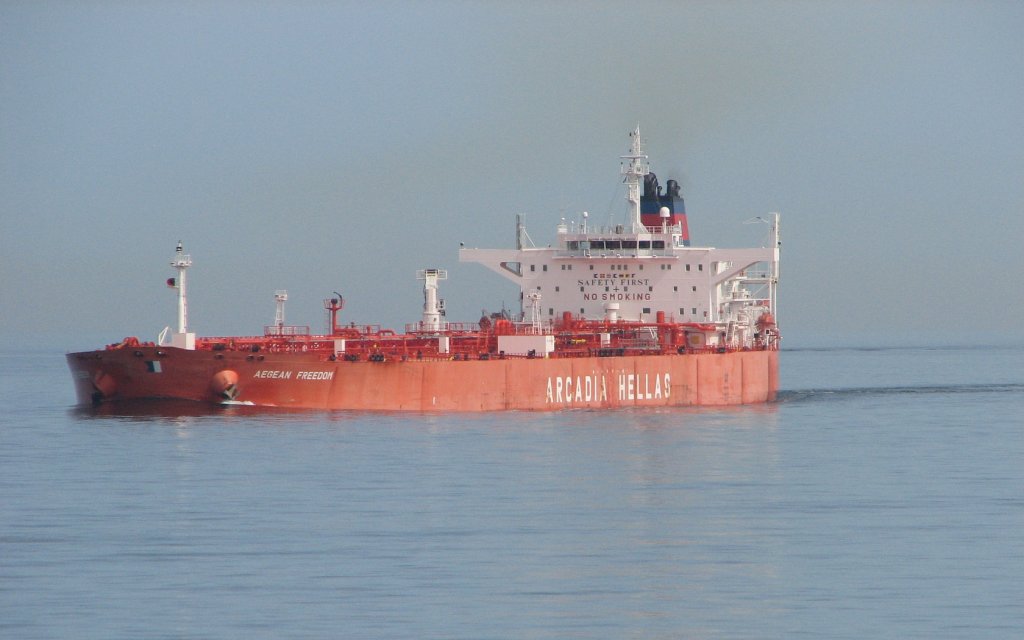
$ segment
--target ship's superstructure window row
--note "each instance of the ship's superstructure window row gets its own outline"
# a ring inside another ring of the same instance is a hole
[[[662,250],[666,248],[665,240],[632,240],[593,239],[591,240],[570,240],[565,243],[566,249],[571,252],[604,251],[639,251]]]

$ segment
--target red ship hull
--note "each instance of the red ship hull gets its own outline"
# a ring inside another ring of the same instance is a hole
[[[361,361],[333,360],[314,353],[248,353],[240,351],[187,350],[169,347],[142,346],[73,353],[66,355],[80,404],[143,399],[179,399],[207,403],[238,403],[258,406],[342,410],[391,411],[446,411],[557,410],[573,408],[716,406],[773,402],[778,390],[778,350],[762,350],[602,357],[489,359],[485,360],[409,360]]]

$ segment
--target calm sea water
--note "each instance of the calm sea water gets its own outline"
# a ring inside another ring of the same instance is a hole
[[[798,349],[782,353],[783,398],[770,406],[731,409],[446,415],[373,415],[338,412],[257,412],[243,408],[202,412],[186,404],[157,404],[112,411],[74,409],[70,378],[59,351],[4,351],[0,360],[0,638],[1016,638],[1024,634],[1024,348]]]

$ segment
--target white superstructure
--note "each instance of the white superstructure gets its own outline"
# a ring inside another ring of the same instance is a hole
[[[740,249],[722,249],[690,246],[684,211],[670,217],[665,208],[658,209],[660,189],[651,173],[651,193],[643,195],[655,212],[641,222],[639,189],[640,171],[649,172],[637,129],[632,135],[632,148],[623,167],[630,210],[628,224],[594,228],[583,213],[581,225],[558,224],[555,243],[548,247],[526,247],[520,240],[526,235],[517,224],[517,249],[460,249],[460,261],[479,263],[520,286],[521,319],[534,321],[538,302],[540,320],[550,324],[568,312],[575,318],[591,320],[694,323],[708,326],[708,344],[736,347],[754,346],[769,319],[773,333],[780,248],[778,213],[771,213],[766,221],[772,226],[767,247]]]

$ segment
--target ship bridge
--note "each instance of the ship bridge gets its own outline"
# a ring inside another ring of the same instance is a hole
[[[728,323],[743,323],[752,326],[758,311],[774,310],[774,287],[777,280],[778,246],[744,249],[683,246],[678,227],[661,232],[608,229],[574,233],[560,224],[557,245],[552,247],[522,247],[510,250],[462,248],[459,261],[480,264],[517,284],[520,289],[521,317],[525,317],[527,296],[539,296],[541,316],[552,320],[567,312],[581,319],[599,320],[608,318],[651,322],[660,313],[678,322],[721,323],[723,332],[729,332]]]

